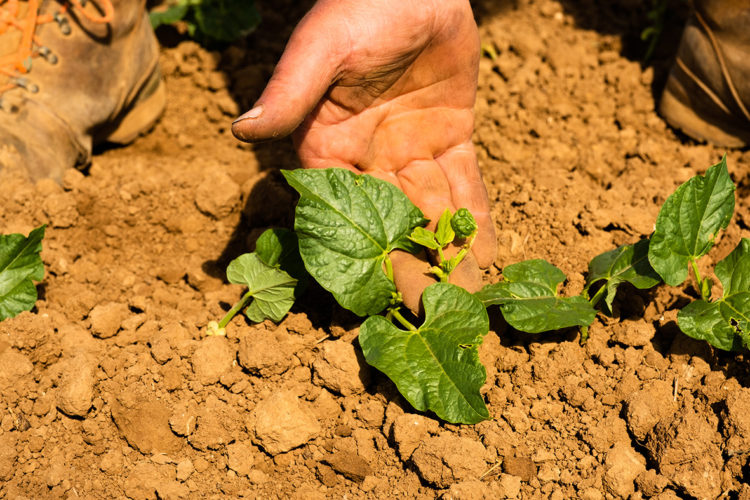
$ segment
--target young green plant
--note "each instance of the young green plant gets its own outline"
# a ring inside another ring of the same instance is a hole
[[[421,226],[415,227],[408,239],[429,250],[436,251],[439,257],[439,263],[435,266],[431,267],[430,271],[442,282],[447,282],[452,271],[461,263],[472,246],[478,230],[476,222],[472,214],[465,208],[459,208],[455,214],[451,213],[450,209],[445,210],[438,221],[435,233]],[[456,239],[464,241],[458,252],[452,258],[446,258],[444,250]]]
[[[225,335],[225,328],[235,315],[243,309],[248,319],[256,323],[269,319],[278,322],[282,320],[306,285],[307,277],[299,256],[296,236],[291,231],[283,229],[268,229],[257,239],[255,252],[243,254],[231,261],[227,268],[227,278],[230,283],[245,285],[248,289],[241,298],[225,315],[219,322],[211,321],[207,326],[207,335]]]
[[[594,304],[606,294],[605,311],[611,314],[611,307],[618,286],[625,281],[640,289],[647,289],[663,281],[670,286],[682,285],[692,271],[695,288],[701,299],[692,302],[678,312],[678,326],[688,336],[708,342],[715,347],[725,350],[737,350],[750,345],[750,240],[744,237],[730,255],[716,265],[715,274],[723,288],[722,297],[711,302],[712,278],[700,274],[698,260],[709,252],[721,231],[727,228],[733,214],[735,205],[735,187],[729,175],[725,155],[719,163],[710,167],[704,176],[695,176],[684,183],[666,200],[657,217],[654,232],[650,238],[597,256],[590,264],[585,293],[598,283],[603,284],[591,299]]]
[[[559,297],[555,289],[566,277],[560,270],[543,260],[533,260],[510,265],[503,269],[503,280],[485,287],[476,294],[486,306],[498,304],[507,322],[520,332],[535,333],[580,325],[582,343],[587,339],[587,328],[594,320],[597,306],[611,316],[613,302],[619,286],[626,282],[639,289],[648,289],[662,282],[675,286],[681,285],[692,271],[700,300],[691,303],[678,313],[678,326],[687,336],[708,341],[712,345],[723,350],[735,350],[750,346],[750,241],[744,238],[731,254],[717,265],[715,273],[723,287],[723,297],[711,302],[712,279],[701,275],[697,261],[712,248],[719,233],[727,227],[734,211],[734,185],[730,178],[725,157],[719,163],[709,168],[704,176],[695,176],[679,187],[664,203],[657,218],[654,232],[650,238],[603,253],[590,262],[586,283],[581,296]]]
[[[711,302],[712,279],[701,275],[697,260],[708,253],[713,246],[719,233],[727,228],[733,214],[735,205],[735,186],[729,175],[725,155],[719,163],[709,168],[704,177],[698,176],[692,178],[682,185],[666,200],[658,215],[648,254],[649,262],[668,285],[677,286],[686,281],[690,269],[693,274],[700,299],[689,304],[678,313],[678,326],[688,336],[706,341],[715,347],[725,350],[737,350],[750,347],[750,251],[748,239],[743,238],[731,254],[716,265],[715,274],[723,288],[722,298]]]
[[[361,324],[359,342],[367,362],[387,375],[413,407],[421,411],[431,410],[439,417],[451,422],[474,423],[490,417],[479,391],[486,375],[476,349],[489,329],[489,321],[483,304],[466,290],[443,281],[467,253],[476,232],[476,224],[462,210],[455,216],[445,213],[435,233],[420,230],[428,221],[397,187],[367,175],[359,176],[345,169],[334,169],[282,171],[290,185],[301,194],[296,210],[295,225],[301,257],[310,275],[334,296],[340,305],[361,316],[370,316]],[[416,253],[424,248],[414,243],[427,242],[427,248],[438,251],[454,241],[457,233],[463,247],[452,261],[443,257],[438,265],[440,281],[428,287],[421,296],[426,319],[417,327],[400,312],[400,296],[395,288],[390,252],[399,249]]]

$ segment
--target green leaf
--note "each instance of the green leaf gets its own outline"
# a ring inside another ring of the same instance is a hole
[[[37,292],[33,281],[41,281],[44,277],[44,267],[40,255],[46,224],[31,231],[27,237],[17,233],[6,235],[0,235],[0,320],[11,318],[24,311],[28,311],[32,309],[37,299]]]
[[[737,247],[724,259],[717,264],[715,268],[715,274],[722,284],[725,296],[750,290],[750,239],[743,237]]]
[[[259,14],[252,1],[244,0],[202,0],[193,2],[193,14],[199,31],[209,39],[221,42],[230,42],[245,36],[253,32],[259,24],[261,19]]]
[[[149,17],[151,25],[155,29],[162,25],[171,25],[183,19],[187,13],[190,6],[184,1],[180,3],[169,7],[165,10],[154,10],[149,13]]]
[[[700,300],[690,303],[678,313],[678,325],[683,332],[690,337],[706,341],[715,347],[725,350],[739,350],[744,344],[747,348],[750,337],[750,239],[744,237],[733,252],[716,265],[715,272],[723,287],[723,295],[721,299],[711,302]]]
[[[387,375],[396,385],[400,392],[414,408],[420,411],[431,410],[439,417],[450,422],[473,424],[490,417],[479,390],[485,381],[486,372],[479,360],[477,348],[489,328],[487,313],[481,302],[462,288],[446,283],[436,283],[425,289],[422,297],[425,313],[425,321],[420,327],[412,331],[399,329],[382,316],[372,316],[363,323],[360,330],[359,341],[367,362]]]
[[[394,249],[403,250],[412,254],[417,254],[425,249],[422,246],[410,239],[410,235],[407,235],[394,243]]]
[[[661,282],[661,278],[651,266],[648,260],[649,239],[644,239],[633,245],[623,245],[618,248],[599,255],[590,261],[586,285],[586,290],[600,281],[606,282],[601,286],[606,286],[606,296],[605,300],[607,312],[611,313],[611,308],[618,286],[624,282],[628,282],[639,289],[648,289]]]
[[[309,284],[309,275],[300,256],[297,236],[294,232],[284,228],[271,228],[263,232],[256,242],[255,252],[264,263],[272,267],[280,268],[298,281],[295,290],[295,297],[300,297]]]
[[[266,264],[273,267],[279,267],[283,256],[286,258],[296,250],[298,255],[297,240],[296,235],[291,231],[281,228],[271,228],[263,232],[258,238],[256,242],[255,252],[261,259]]]
[[[247,295],[253,296],[253,301],[244,312],[252,322],[260,322],[268,318],[277,322],[281,321],[293,305],[295,288],[297,281],[286,272],[280,269],[266,265],[255,252],[241,255],[232,261],[227,268],[227,278],[231,283],[247,285],[248,289]]]
[[[263,232],[256,242],[255,252],[261,259],[266,264],[272,267],[277,267],[285,271],[295,278],[299,280],[306,278],[309,276],[305,268],[300,255],[298,241],[296,234],[288,229],[280,228],[271,228]]]
[[[478,228],[477,224],[472,214],[465,208],[460,208],[453,216],[451,220],[451,225],[456,234],[459,238],[468,238],[476,232]]]
[[[358,176],[349,170],[334,168],[282,171],[290,185],[300,193],[301,197],[296,209],[295,230],[299,239],[299,251],[308,271],[318,283],[333,294],[339,304],[361,316],[376,314],[389,305],[396,287],[384,272],[384,265],[389,253],[396,248],[401,248],[414,227],[427,223],[422,214],[399,189],[391,184],[367,175]]]
[[[441,247],[436,239],[435,233],[424,228],[419,226],[414,228],[414,229],[409,237],[410,240],[424,247],[429,249],[436,250]]]
[[[648,254],[649,262],[667,284],[674,286],[681,284],[687,278],[689,262],[704,255],[710,250],[719,231],[726,228],[733,214],[735,203],[734,186],[727,170],[726,155],[721,162],[709,168],[704,177],[698,176],[692,178],[682,185],[666,200],[658,215]]]
[[[455,233],[451,225],[451,221],[452,215],[450,209],[446,209],[441,216],[438,222],[435,234],[435,237],[440,248],[443,248],[452,242],[455,237]]]
[[[542,259],[519,262],[503,269],[503,281],[486,286],[475,294],[486,306],[498,304],[506,321],[517,330],[529,333],[536,333],[574,326],[586,326],[592,323],[597,312],[586,299],[580,296],[564,298],[557,295],[557,286],[567,278],[561,270]]]

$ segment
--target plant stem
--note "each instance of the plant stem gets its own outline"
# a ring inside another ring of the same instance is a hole
[[[595,294],[589,301],[592,306],[595,307],[604,295],[606,291],[606,285],[602,285],[597,291]]]
[[[434,276],[438,278],[440,282],[448,282],[449,274],[444,271],[444,269],[439,266],[431,266],[430,271]]]
[[[440,262],[441,264],[446,261],[445,256],[443,250],[441,247],[438,247],[438,253],[440,258]]]
[[[462,261],[465,257],[468,252],[470,247],[463,247],[457,254],[455,258],[456,260],[456,265],[454,268],[458,266]]]
[[[389,314],[392,314],[392,317],[396,319],[400,324],[410,331],[415,331],[418,329],[402,316],[398,308],[393,308],[389,310]]]
[[[394,282],[394,274],[392,262],[389,256],[387,255],[386,254],[385,259],[386,275],[391,282]]]
[[[478,230],[475,230],[467,239],[465,245],[464,243],[464,248],[468,249],[467,250],[471,249],[475,241]]]
[[[231,320],[242,308],[246,306],[248,302],[253,298],[252,294],[248,291],[224,316],[219,323],[219,328],[225,328],[226,326]]]
[[[703,293],[703,280],[700,273],[698,268],[697,263],[694,259],[691,259],[690,262],[693,271],[697,282],[698,290],[704,300],[707,300]]]

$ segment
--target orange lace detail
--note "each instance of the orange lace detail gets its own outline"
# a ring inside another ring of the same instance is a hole
[[[114,17],[114,8],[110,0],[100,0],[97,4],[103,12],[100,16],[92,15],[83,8],[89,0],[65,0],[56,14],[39,14],[40,0],[28,0],[28,7],[23,15],[18,0],[0,0],[0,36],[12,29],[20,30],[21,34],[21,40],[15,52],[4,56],[0,57],[0,76],[8,76],[8,83],[0,86],[0,94],[15,87],[22,87],[35,93],[39,89],[22,76],[30,71],[33,58],[42,56],[52,63],[56,63],[56,58],[49,48],[43,46],[35,35],[37,26],[48,23],[57,22],[64,34],[69,33],[70,28],[67,19],[63,17],[70,7],[74,8],[82,17],[93,23],[110,23]]]

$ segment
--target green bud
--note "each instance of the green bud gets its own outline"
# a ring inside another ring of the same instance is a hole
[[[451,220],[451,226],[459,238],[467,238],[473,235],[477,229],[477,224],[474,218],[467,208],[460,208],[453,216]]]

